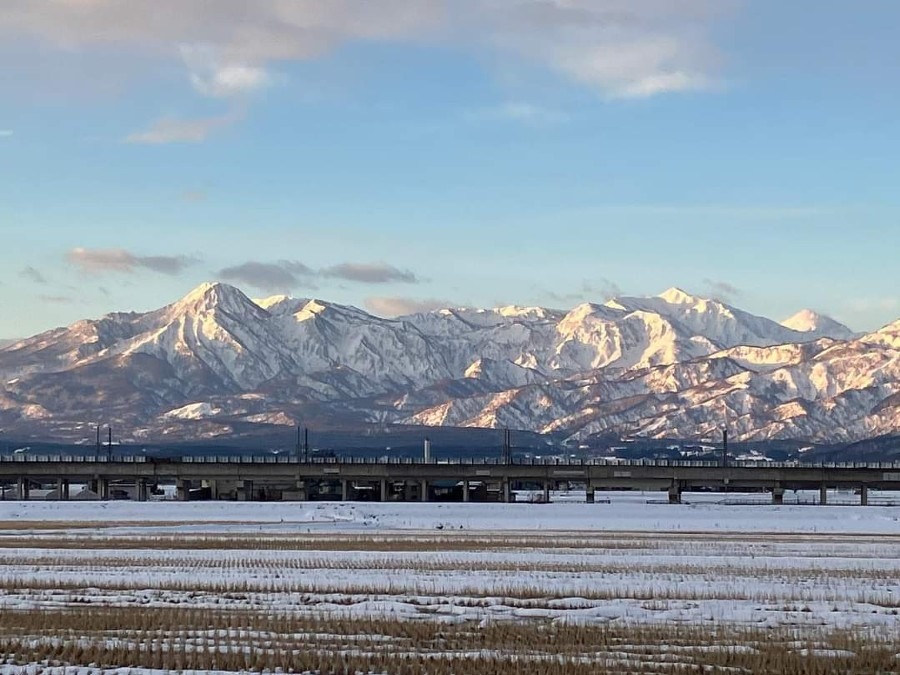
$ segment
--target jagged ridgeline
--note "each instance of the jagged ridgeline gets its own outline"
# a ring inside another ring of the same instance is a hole
[[[232,285],[203,284],[175,303],[149,313],[118,313],[40,334],[0,349],[0,422],[6,433],[42,433],[59,438],[82,438],[93,423],[113,423],[132,439],[214,438],[240,434],[261,426],[276,428],[308,423],[323,428],[362,428],[391,424],[525,429],[579,439],[598,434],[659,438],[702,438],[711,436],[726,416],[734,438],[746,440],[794,439],[844,443],[900,430],[900,320],[872,334],[859,335],[833,320],[805,310],[782,324],[673,288],[654,298],[623,297],[566,311],[536,307],[451,308],[393,319],[379,318],[357,308],[322,301],[278,296],[254,301]]]

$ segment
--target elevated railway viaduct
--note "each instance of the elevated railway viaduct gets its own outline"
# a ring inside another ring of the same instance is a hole
[[[124,495],[145,501],[158,484],[175,484],[177,499],[218,499],[259,500],[368,499],[377,501],[480,500],[514,501],[516,489],[536,490],[548,502],[551,491],[563,485],[584,487],[587,502],[594,502],[598,491],[621,490],[656,490],[667,493],[669,503],[680,503],[683,492],[715,490],[769,492],[773,503],[782,504],[785,490],[819,490],[819,504],[827,503],[828,488],[849,488],[859,493],[859,504],[867,505],[869,490],[900,490],[900,463],[802,465],[782,463],[735,463],[724,466],[711,462],[643,461],[623,462],[601,461],[521,461],[393,459],[387,462],[364,459],[318,459],[305,461],[295,456],[189,456],[164,460],[143,456],[106,457],[100,456],[12,456],[0,457],[0,493],[7,499],[28,499],[36,489],[50,487],[44,498],[66,500],[73,496],[71,485],[86,486],[88,496],[105,500]]]

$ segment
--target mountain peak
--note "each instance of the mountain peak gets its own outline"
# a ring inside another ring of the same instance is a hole
[[[811,332],[817,329],[823,318],[820,314],[810,309],[803,309],[781,323],[784,326],[800,332]]]
[[[239,308],[250,306],[260,308],[254,303],[238,288],[222,282],[205,282],[196,287],[172,306],[179,312],[197,313],[218,308],[224,308],[233,311]]]
[[[781,323],[782,326],[801,333],[820,335],[840,339],[846,339],[853,336],[853,330],[829,317],[810,309],[803,309]]]
[[[662,293],[657,297],[671,304],[694,304],[700,299],[690,294],[678,287],[671,287]]]

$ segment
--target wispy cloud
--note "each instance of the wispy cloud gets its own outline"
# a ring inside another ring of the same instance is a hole
[[[112,272],[130,274],[140,270],[147,270],[173,276],[179,274],[198,261],[194,258],[180,255],[172,256],[140,256],[123,249],[88,249],[79,247],[71,250],[66,254],[66,260],[85,274],[96,275]]]
[[[300,262],[287,260],[272,263],[256,262],[246,262],[242,264],[222,269],[218,273],[218,277],[226,281],[245,284],[264,291],[281,292],[287,292],[299,286],[314,287],[312,280],[315,273],[312,269]]]
[[[187,190],[181,193],[180,197],[183,201],[190,202],[202,202],[207,200],[208,196],[207,191],[201,190]]]
[[[286,292],[298,287],[314,288],[318,279],[334,279],[363,284],[384,284],[393,282],[406,283],[417,283],[421,280],[411,271],[403,270],[385,263],[359,263],[347,262],[320,269],[316,269],[297,261],[284,260],[275,262],[250,261],[220,270],[217,274],[219,278],[235,283],[243,283],[258,289],[266,291]]]
[[[133,133],[129,135],[124,139],[126,143],[137,144],[202,143],[214,132],[232,125],[240,119],[240,115],[230,114],[225,116],[193,119],[182,119],[170,117],[161,118],[152,123],[146,130]]]
[[[125,49],[139,53],[182,57],[191,85],[202,95],[222,98],[244,95],[266,86],[271,80],[271,69],[279,63],[315,59],[353,41],[448,44],[477,53],[489,52],[500,58],[538,66],[611,97],[642,97],[707,88],[717,80],[721,59],[713,38],[715,22],[735,4],[732,0],[534,0],[527,2],[488,0],[325,0],[255,0],[252,4],[233,0],[129,0],[127,6],[119,0],[43,0],[32,2],[15,0],[0,4],[0,36],[39,40],[43,49]]]
[[[37,298],[42,302],[53,304],[74,304],[75,300],[71,296],[53,295],[41,295]]]
[[[559,293],[551,291],[544,291],[544,296],[553,302],[565,305],[581,302],[604,302],[610,299],[624,295],[621,288],[616,282],[603,277],[583,281],[579,289],[569,293]]]
[[[740,297],[743,293],[741,289],[727,281],[709,279],[705,278],[703,281],[706,291],[713,299],[723,302],[732,303]]]
[[[885,312],[900,311],[900,297],[885,297],[871,296],[873,297],[856,298],[844,302],[845,308],[854,313]]]
[[[365,299],[364,304],[366,309],[375,314],[386,317],[394,317],[427,312],[443,308],[455,306],[451,301],[436,299],[422,299],[403,297],[372,296]]]
[[[269,86],[273,77],[262,67],[241,63],[230,63],[224,60],[219,50],[210,46],[182,45],[181,54],[188,69],[190,82],[195,90],[202,95],[218,98],[227,98],[246,95]]]
[[[514,122],[528,126],[539,127],[553,126],[566,123],[571,119],[569,115],[561,111],[530,103],[522,102],[508,102],[497,106],[468,111],[463,115],[467,121],[476,122]]]
[[[5,129],[0,129],[0,138],[8,138],[14,136],[14,132],[13,130]]]
[[[36,284],[42,285],[47,284],[47,278],[38,270],[30,265],[20,271],[19,276]]]
[[[400,269],[384,263],[369,264],[365,263],[343,263],[320,270],[320,274],[324,277],[342,279],[346,281],[375,284],[395,282],[410,283],[416,283],[420,282],[415,274],[410,271]]]

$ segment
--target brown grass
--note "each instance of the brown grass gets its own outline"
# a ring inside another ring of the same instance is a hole
[[[713,629],[679,626],[581,626],[534,622],[522,623],[454,624],[384,620],[359,620],[171,609],[98,608],[87,615],[81,612],[34,610],[0,613],[0,649],[11,663],[80,666],[207,670],[342,673],[398,673],[443,675],[544,673],[548,675],[634,672],[638,673],[707,672],[783,673],[787,675],[810,675],[837,672],[858,673],[897,672],[899,640],[886,632],[870,631],[863,634],[827,630],[813,635],[792,629],[763,630],[722,627]],[[840,650],[846,654],[828,655],[825,650]]]

